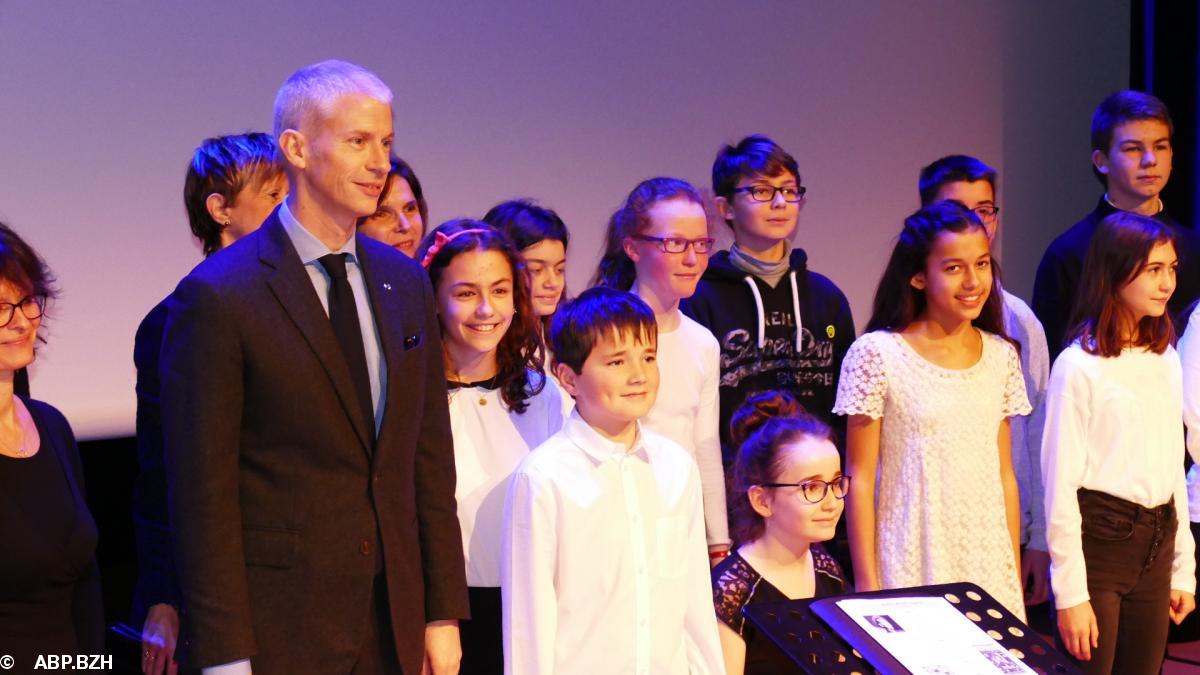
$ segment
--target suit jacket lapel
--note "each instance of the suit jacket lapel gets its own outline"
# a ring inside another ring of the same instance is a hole
[[[268,268],[267,283],[301,334],[313,350],[327,373],[345,412],[365,449],[370,455],[373,435],[368,433],[356,402],[357,396],[348,368],[328,317],[323,310],[314,290],[311,280],[280,221],[276,210],[263,225],[259,242],[260,261]]]

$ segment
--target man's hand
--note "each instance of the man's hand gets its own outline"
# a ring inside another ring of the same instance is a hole
[[[1049,577],[1050,557],[1048,552],[1027,548],[1021,560],[1021,575],[1025,598],[1025,604],[1030,606],[1045,603],[1049,598]]]
[[[174,657],[179,631],[179,617],[175,608],[167,604],[156,604],[149,608],[142,632],[142,672],[146,675],[176,675],[178,666]]]
[[[1169,618],[1177,625],[1181,623],[1196,607],[1195,598],[1194,594],[1172,589],[1170,595]]]
[[[1098,647],[1098,623],[1091,605],[1089,601],[1066,609],[1059,609],[1057,613],[1059,630],[1067,650],[1077,659],[1083,661],[1090,660],[1091,650]]]
[[[441,620],[428,623],[425,632],[425,655],[422,671],[423,675],[458,675],[462,654],[457,620]]]

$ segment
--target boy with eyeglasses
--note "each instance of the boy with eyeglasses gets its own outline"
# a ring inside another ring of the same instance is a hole
[[[694,295],[682,303],[683,311],[714,334],[721,348],[720,429],[725,461],[728,467],[737,451],[729,442],[729,419],[750,393],[783,389],[794,395],[804,408],[835,428],[844,437],[845,418],[831,415],[842,359],[856,336],[851,311],[844,293],[829,278],[808,269],[806,252],[791,245],[805,193],[795,159],[773,140],[763,135],[749,135],[735,145],[725,145],[718,153],[711,171],[717,211],[733,231],[734,245],[713,255]]]
[[[1173,124],[1165,104],[1153,95],[1125,89],[1109,95],[1094,112],[1091,125],[1092,171],[1106,190],[1094,210],[1055,239],[1048,247],[1039,265],[1033,290],[1032,307],[1045,328],[1052,360],[1064,349],[1085,255],[1096,227],[1107,216],[1118,211],[1127,211],[1154,218],[1171,228],[1177,236],[1176,246],[1181,263],[1178,273],[1176,290],[1169,301],[1168,310],[1181,330],[1188,317],[1180,315],[1200,296],[1200,265],[1196,261],[1200,246],[1196,232],[1190,227],[1183,227],[1169,215],[1159,195],[1170,178],[1173,156]]]
[[[1012,458],[1019,491],[1022,577],[1027,605],[1038,605],[1049,599],[1049,557],[1045,535],[1046,529],[1043,502],[1044,491],[1040,463],[1041,442],[1045,413],[1045,396],[1048,384],[1050,362],[1045,332],[1040,322],[1026,303],[1002,288],[1005,329],[1009,336],[1018,341],[1021,366],[1028,398],[1033,409],[1031,415],[1011,417]],[[996,204],[996,171],[978,159],[964,155],[950,155],[937,160],[921,169],[918,186],[922,208],[941,200],[957,201],[975,213],[983,223],[989,240],[993,240],[999,228],[999,208]]]

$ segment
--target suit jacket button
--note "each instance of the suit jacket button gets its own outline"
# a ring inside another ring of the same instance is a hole
[[[369,556],[372,551],[372,547],[371,542],[364,540],[360,543],[359,552],[364,556]]]
[[[374,476],[374,481],[378,482],[381,478],[382,474],[382,471],[378,471]]]

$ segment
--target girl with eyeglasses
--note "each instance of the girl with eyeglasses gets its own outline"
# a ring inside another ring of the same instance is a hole
[[[561,429],[564,419],[563,396],[553,380],[543,373],[543,351],[527,289],[520,276],[519,255],[504,235],[482,221],[462,219],[443,223],[425,237],[416,255],[428,272],[434,291],[442,338],[456,473],[455,495],[463,540],[471,619],[460,624],[462,655],[460,674],[503,672],[502,622],[500,579],[501,529],[504,501],[512,473],[527,453]]]
[[[975,214],[956,202],[941,201],[919,210],[905,221],[875,295],[874,309],[865,333],[851,347],[843,363],[834,412],[847,416],[847,472],[855,477],[847,503],[847,523],[856,589],[863,591],[966,581],[979,585],[1023,621],[1025,614],[1019,571],[1019,520],[1018,491],[1011,458],[1010,417],[1030,413],[1017,350],[1005,335],[999,279],[984,226]]]
[[[714,601],[728,675],[765,675],[795,670],[787,657],[747,621],[742,610],[749,604],[843,594],[846,584],[836,561],[817,543],[831,540],[843,509],[843,501],[851,480],[842,473],[840,456],[829,425],[804,412],[797,400],[786,392],[775,391],[754,395],[733,415],[730,438],[740,446],[734,466],[731,517],[737,549],[713,570]]]
[[[1101,220],[1094,233],[1083,265],[1080,287],[1071,322],[1074,327],[1069,346],[1058,356],[1051,370],[1042,453],[1051,577],[1060,642],[1086,673],[1159,673],[1167,641],[1169,620],[1179,623],[1196,607],[1194,542],[1188,523],[1181,418],[1195,431],[1194,407],[1184,405],[1185,381],[1167,307],[1176,287],[1176,235],[1167,226],[1151,218],[1120,211]]]
[[[719,427],[719,344],[710,332],[680,311],[680,301],[692,295],[704,271],[714,242],[709,235],[707,215],[700,195],[689,183],[675,178],[658,177],[641,182],[609,220],[605,250],[592,284],[631,292],[643,299],[654,312],[658,327],[657,356],[661,382],[654,406],[642,424],[680,444],[695,457],[700,471],[709,559],[714,562],[728,554],[730,544],[725,499],[725,478],[721,455]]]

